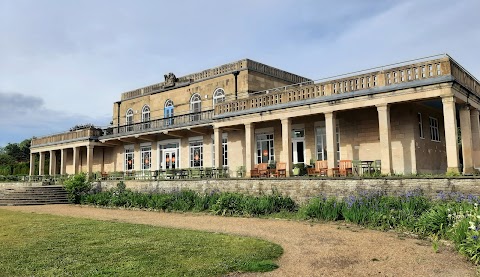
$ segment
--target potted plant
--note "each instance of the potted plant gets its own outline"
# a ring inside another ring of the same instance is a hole
[[[293,171],[292,169],[293,176],[300,176],[305,174],[305,165],[302,163],[297,163],[293,165]]]

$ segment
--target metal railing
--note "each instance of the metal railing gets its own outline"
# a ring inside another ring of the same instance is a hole
[[[137,134],[152,131],[157,131],[166,130],[174,128],[192,126],[212,122],[214,110],[207,110],[198,112],[185,114],[169,117],[142,122],[133,123],[104,129],[104,135],[99,139],[104,139],[108,138],[126,134]]]

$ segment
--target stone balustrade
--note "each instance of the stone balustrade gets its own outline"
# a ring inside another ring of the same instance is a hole
[[[96,128],[88,128],[84,129],[66,132],[38,138],[33,138],[31,142],[31,146],[32,148],[40,146],[45,145],[61,142],[80,140],[84,139],[97,138],[103,134],[103,130]]]
[[[315,98],[359,91],[373,88],[384,87],[431,78],[448,75],[453,75],[458,82],[480,95],[480,85],[476,79],[462,68],[448,56],[437,59],[424,61],[417,63],[386,68],[380,68],[380,70],[366,72],[362,72],[358,74],[328,80],[316,83],[309,82],[267,90],[259,92],[248,98],[236,100],[218,104],[215,109],[215,115],[219,115],[263,107],[271,106]]]

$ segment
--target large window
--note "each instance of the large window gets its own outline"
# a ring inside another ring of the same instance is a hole
[[[134,114],[132,109],[128,109],[126,113],[126,119],[127,131],[133,131],[133,116]]]
[[[327,160],[328,158],[327,148],[326,137],[326,129],[324,126],[320,126],[315,129],[316,137],[316,159],[319,160]],[[335,140],[337,150],[336,153],[336,160],[339,161],[340,159],[340,130],[338,124],[336,126],[336,135],[335,133],[336,142]]]
[[[145,105],[142,109],[142,125],[144,129],[146,129],[150,128],[150,109],[148,105]]]
[[[203,167],[203,142],[201,141],[193,141],[189,143],[190,155],[190,167]]]
[[[257,149],[256,153],[257,163],[270,163],[270,161],[274,161],[274,137],[273,133],[269,134],[257,134],[256,137]]]
[[[327,154],[326,135],[326,131],[325,127],[317,127],[316,130],[316,159],[319,160],[327,160]]]
[[[419,136],[420,138],[424,138],[423,125],[422,118],[422,114],[420,113],[418,113],[418,120],[419,132]]]
[[[165,126],[169,126],[173,124],[174,124],[174,117],[173,119],[174,113],[174,104],[172,100],[168,99],[165,103],[164,110]]]
[[[191,97],[190,102],[190,112],[192,113],[191,117],[191,121],[197,121],[201,119],[201,114],[200,116],[201,108],[201,98],[199,94],[195,94]]]
[[[215,90],[213,94],[213,105],[217,105],[215,104],[223,102],[225,101],[225,91],[221,88],[219,88]]]
[[[439,129],[438,120],[435,118],[431,117],[429,118],[430,124],[430,132],[431,140],[439,142],[440,140]]]
[[[142,170],[150,170],[151,168],[151,146],[142,146],[141,149],[142,168]]]
[[[228,149],[227,138],[226,133],[224,133],[222,139],[222,166],[228,166]],[[215,142],[213,136],[212,138],[212,156],[213,156],[212,160],[212,164],[215,165]]]
[[[124,167],[125,171],[130,171],[134,170],[134,150],[133,146],[131,147],[129,147],[125,148],[125,163]]]

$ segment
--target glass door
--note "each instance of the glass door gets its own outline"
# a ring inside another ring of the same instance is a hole
[[[165,150],[163,151],[162,168],[165,169],[175,169],[178,161],[177,160],[176,150],[172,150],[168,149],[170,150]]]

